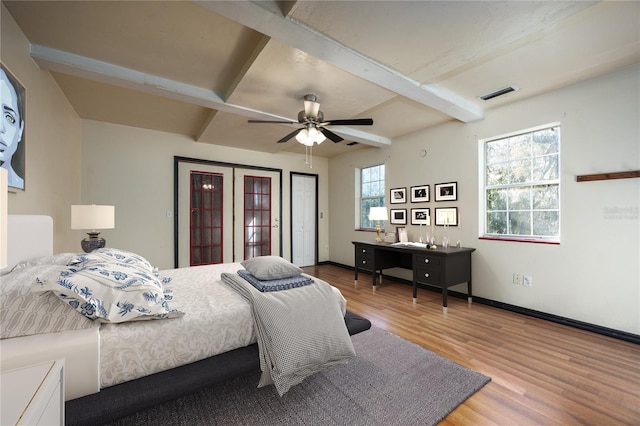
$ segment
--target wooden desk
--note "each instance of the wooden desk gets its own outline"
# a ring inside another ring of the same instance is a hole
[[[359,269],[366,270],[372,272],[372,286],[376,287],[376,275],[379,270],[381,276],[384,269],[398,267],[413,270],[413,301],[417,300],[417,283],[424,284],[441,288],[443,297],[443,308],[446,312],[447,304],[447,288],[465,282],[468,286],[468,301],[472,302],[471,257],[471,253],[476,249],[464,247],[460,248],[454,247],[431,249],[410,246],[392,245],[388,243],[353,241],[355,249],[355,280],[357,285]]]

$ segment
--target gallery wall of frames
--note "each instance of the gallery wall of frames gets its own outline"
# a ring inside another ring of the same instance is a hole
[[[446,182],[433,185],[433,199],[431,195],[431,185],[410,186],[408,195],[406,187],[391,188],[389,202],[389,224],[394,225],[405,225],[446,226],[460,226],[460,214],[457,207],[450,204],[458,200],[458,182]],[[437,203],[444,203],[441,207],[434,204],[432,216],[431,208],[419,204],[430,203],[432,200]]]

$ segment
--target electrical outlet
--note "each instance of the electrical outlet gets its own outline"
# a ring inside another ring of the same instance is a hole
[[[522,284],[526,287],[532,287],[533,280],[531,275],[523,275]]]
[[[513,273],[513,284],[520,285],[522,285],[522,275],[517,273]]]

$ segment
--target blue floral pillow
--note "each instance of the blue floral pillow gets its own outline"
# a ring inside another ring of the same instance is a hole
[[[170,308],[169,302],[172,298],[170,290],[165,290],[160,279],[151,272],[146,272],[129,264],[104,262],[94,260],[85,262],[77,266],[72,266],[62,271],[56,280],[44,280],[37,278],[32,288],[33,293],[51,291],[63,301],[89,319],[103,322],[116,323],[139,320],[173,318],[183,316],[183,312]]]
[[[111,263],[116,263],[128,265],[148,272],[157,273],[158,270],[146,259],[138,254],[123,250],[114,248],[100,248],[88,253],[79,254],[69,261],[67,265],[77,265],[93,261],[99,261]]]

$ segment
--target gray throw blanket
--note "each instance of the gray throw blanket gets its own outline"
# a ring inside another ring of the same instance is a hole
[[[356,354],[344,321],[344,317],[333,290],[329,284],[316,278],[314,283],[303,287],[271,292],[260,292],[237,274],[222,273],[222,280],[248,301],[252,307],[260,357],[260,364],[262,372],[258,387],[274,384],[280,396],[287,392],[291,387],[302,382],[305,378],[332,365],[345,363]]]

